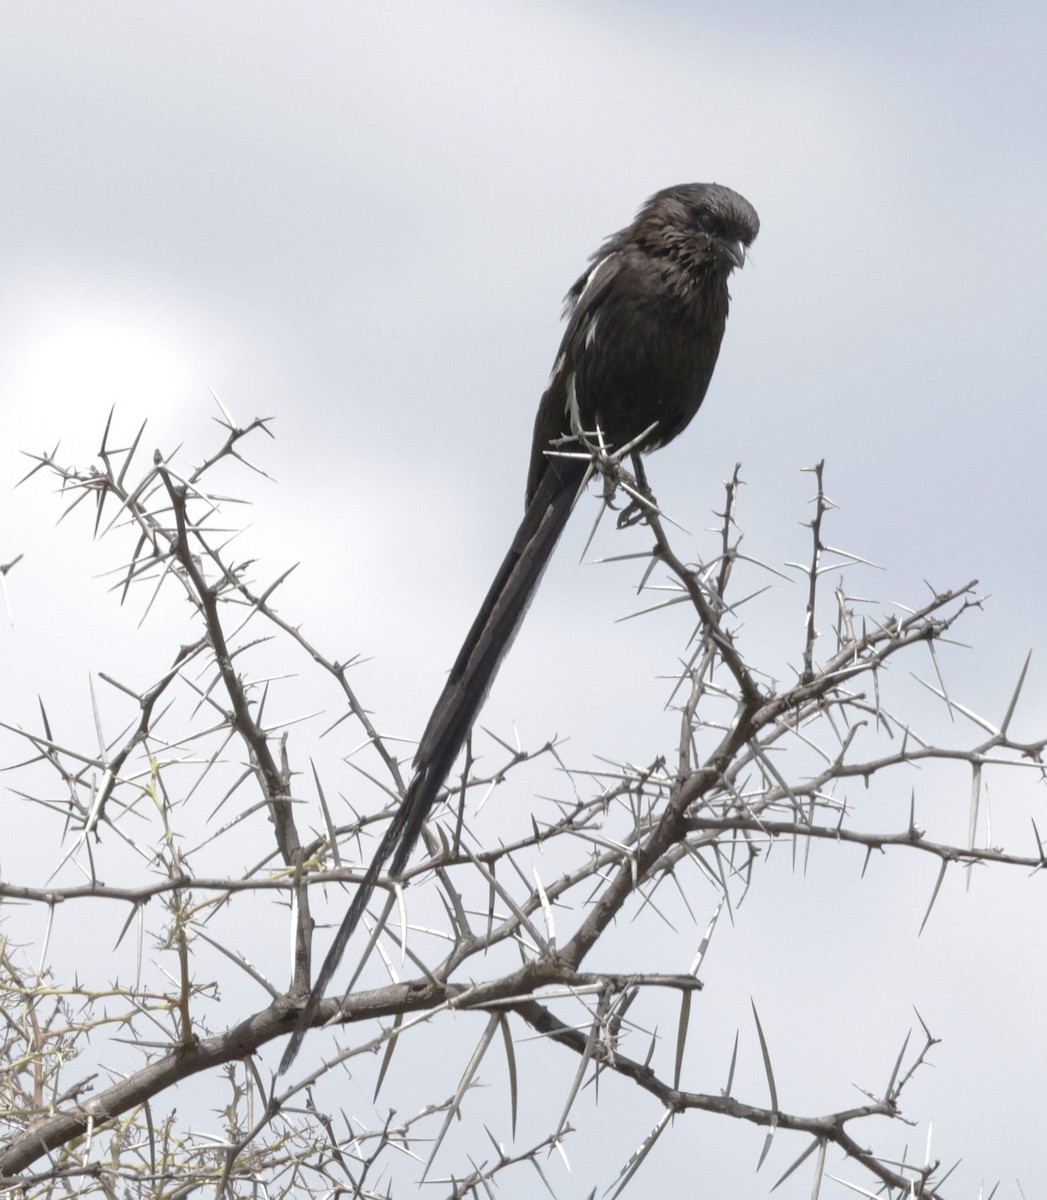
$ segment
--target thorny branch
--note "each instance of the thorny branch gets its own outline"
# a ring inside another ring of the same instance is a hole
[[[644,590],[661,607],[689,605],[696,631],[670,693],[681,727],[675,751],[645,767],[572,768],[552,742],[534,751],[492,737],[502,758],[469,755],[425,837],[427,858],[407,871],[408,889],[383,878],[386,899],[344,996],[324,999],[317,1020],[337,1025],[337,1043],[314,1036],[319,1061],[289,1085],[273,1078],[268,1050],[292,1029],[314,959],[314,910],[334,924],[405,784],[396,747],[348,680],[354,664],[326,657],[272,602],[291,570],[258,588],[220,523],[226,505],[211,480],[233,465],[254,469],[242,448],[267,422],[239,426],[222,408],[223,445],[190,470],[159,452],[133,475],[144,426],[126,447],[114,447],[109,420],[96,466],[81,471],[40,454],[31,469],[55,477],[70,510],[93,501],[95,534],[128,539],[134,549],[115,574],[120,602],[177,588],[195,613],[196,634],[147,685],[98,676],[112,690],[93,702],[94,749],[56,728],[42,702],[38,725],[2,724],[30,753],[11,767],[14,799],[55,842],[58,865],[47,879],[0,879],[0,904],[46,913],[48,934],[27,958],[9,941],[0,946],[4,1023],[0,1186],[20,1196],[111,1195],[126,1187],[167,1195],[209,1186],[220,1197],[260,1183],[271,1196],[318,1192],[381,1197],[425,1179],[451,1197],[486,1196],[499,1176],[534,1172],[552,1196],[559,1185],[546,1155],[582,1138],[575,1098],[607,1078],[656,1098],[664,1114],[620,1162],[614,1195],[629,1187],[673,1118],[701,1112],[766,1128],[807,1137],[784,1179],[810,1160],[817,1194],[830,1148],[890,1195],[942,1197],[940,1164],[901,1162],[857,1133],[872,1116],[903,1121],[903,1092],[935,1041],[925,1026],[922,1051],[902,1050],[885,1091],[862,1106],[814,1116],[780,1110],[763,1029],[755,1029],[770,1083],[771,1106],[734,1095],[733,1062],[725,1090],[689,1086],[684,1051],[701,989],[699,972],[722,906],[736,910],[773,840],[820,841],[929,856],[946,866],[981,863],[1041,870],[1046,858],[1035,824],[1029,849],[978,846],[975,834],[986,769],[1043,774],[1045,740],[1017,741],[1009,731],[1025,672],[1001,722],[988,722],[947,693],[936,654],[934,695],[979,730],[976,744],[935,745],[889,707],[884,667],[919,646],[935,647],[978,601],[973,584],[932,594],[921,606],[863,618],[841,583],[827,596],[823,577],[864,561],[826,544],[827,497],[818,463],[803,623],[793,683],[779,686],[743,654],[737,626],[754,571],[772,583],[782,575],[741,552],[738,469],[729,482],[710,561],[688,564],[650,497],[620,468],[624,455],[594,451],[596,469],[641,507],[647,525],[620,536],[654,541],[640,557]],[[888,780],[913,765],[959,763],[971,770],[970,844],[953,845],[909,823],[870,832],[849,825],[848,781]],[[409,1113],[347,1117],[340,1086],[375,1062],[376,1098],[410,1043],[416,1055],[448,1035],[452,1014],[487,1015],[449,1100],[426,1095],[424,1071],[394,1085]],[[667,881],[684,897],[705,894],[714,910],[695,957],[692,939],[659,934],[663,972],[585,969],[613,926],[658,919]],[[66,911],[123,914],[114,939],[121,954],[134,930],[138,949],[106,981],[47,963],[51,921]],[[528,1072],[528,1032],[563,1052],[559,1111],[522,1114],[527,1132],[517,1131],[520,1076]],[[289,655],[332,682],[322,730],[266,714],[282,693]],[[530,816],[486,835],[482,813],[495,792],[527,788],[525,773],[546,758],[558,767],[553,792],[512,807]],[[508,1079],[509,1134],[494,1135],[471,1104],[481,1065],[500,1054]],[[172,1087],[197,1075],[227,1089],[219,1133],[176,1115]],[[675,1044],[652,1037],[645,1056],[627,1055],[666,1002],[679,1006]],[[291,915],[291,970],[272,981],[271,945],[281,937],[272,902]],[[146,960],[145,938],[173,957],[171,969]],[[357,744],[332,760],[331,748],[354,727]],[[477,1137],[463,1147],[450,1133],[468,1123]],[[73,1062],[96,1063],[96,1069],[71,1079]]]

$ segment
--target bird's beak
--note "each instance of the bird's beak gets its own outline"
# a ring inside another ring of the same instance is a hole
[[[724,254],[731,263],[733,267],[740,268],[744,265],[746,254],[746,249],[744,244],[739,240],[735,241],[721,240],[720,246]]]

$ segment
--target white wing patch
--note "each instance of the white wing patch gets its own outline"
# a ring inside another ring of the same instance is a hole
[[[575,383],[575,372],[572,370],[567,380],[566,387],[566,412],[569,417],[571,431],[573,435],[580,436],[584,433],[580,415]]]
[[[588,273],[581,291],[575,301],[574,308],[580,307],[583,303],[587,293],[601,270],[608,262],[613,257],[613,253],[604,256],[596,261]]]
[[[570,304],[578,324],[576,330],[572,332],[569,352],[574,363],[580,354],[590,350],[596,339],[600,313],[598,304],[595,312],[586,313],[585,309],[594,289],[599,289],[616,269],[617,251],[612,251],[595,262],[586,275],[580,291]],[[586,432],[581,417],[576,384],[576,374],[573,365],[564,381],[565,411],[573,436],[581,436]],[[561,375],[567,366],[565,354],[561,354],[557,360],[552,373],[550,384]]]

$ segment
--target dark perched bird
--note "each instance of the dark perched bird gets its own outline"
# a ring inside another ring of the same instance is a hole
[[[591,463],[589,447],[630,448],[639,467],[639,453],[658,448],[676,437],[695,416],[711,380],[725,327],[729,303],[728,280],[760,229],[757,213],[741,195],[719,184],[685,184],[661,190],[644,203],[633,223],[608,238],[566,296],[567,327],[535,421],[523,521],[457,657],[419,745],[412,780],[339,929],[280,1067],[288,1068],[389,857],[391,874],[400,875],[480,708],[587,477]]]

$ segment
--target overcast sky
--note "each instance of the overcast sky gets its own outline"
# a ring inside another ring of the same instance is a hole
[[[976,648],[949,656],[950,675],[965,702],[999,715],[1028,648],[1035,648],[1023,731],[1047,727],[1044,526],[1047,509],[1047,245],[1042,211],[1047,188],[1047,11],[1041,3],[904,4],[627,2],[409,3],[36,3],[0,8],[0,561],[26,553],[9,580],[16,626],[0,631],[6,702],[25,721],[40,691],[71,713],[86,704],[86,672],[136,660],[127,643],[55,644],[71,611],[106,626],[113,601],[88,576],[119,559],[89,548],[85,517],[52,531],[58,508],[42,485],[10,491],[24,467],[16,452],[54,446],[82,464],[94,453],[111,403],[124,432],[149,416],[148,447],[214,448],[212,388],[240,420],[272,415],[276,443],[259,441],[257,460],[278,482],[245,482],[255,506],[248,541],[276,573],[293,560],[303,563],[282,604],[335,657],[370,656],[360,684],[382,730],[416,737],[521,510],[531,423],[558,342],[561,298],[593,250],[652,192],[671,183],[718,180],[745,194],[761,215],[761,234],[739,275],[720,365],[699,419],[647,468],[665,510],[694,533],[709,525],[735,461],[747,482],[740,516],[751,550],[775,564],[804,555],[811,480],[800,469],[824,457],[835,513],[829,539],[882,566],[854,580],[864,594],[908,603],[976,577],[993,600],[964,633]],[[877,899],[891,897],[888,867],[880,884],[780,876],[725,935],[715,1012],[740,1025],[751,994],[769,1016],[781,1004],[780,1038],[814,1035],[826,1000],[792,942],[825,920],[826,936],[806,947],[824,977],[850,979],[847,1007],[824,1021],[841,1036],[885,1025],[887,1070],[917,1007],[944,1041],[910,1108],[920,1143],[933,1117],[936,1154],[964,1158],[955,1196],[1002,1178],[999,1199],[1042,1194],[1044,926],[1043,882],[984,872],[968,895],[959,885],[918,943],[919,912],[877,920]],[[577,565],[594,500],[576,517],[494,692],[484,721],[538,742],[569,729],[577,758],[608,752],[644,762],[661,747],[664,675],[679,651],[679,622],[613,624],[630,606],[629,571]],[[825,1064],[824,1109],[858,1102],[848,1083],[880,1084],[843,1053]],[[734,1170],[739,1195],[763,1195],[775,1176],[752,1176],[761,1138],[754,1132]],[[747,630],[750,652],[790,660],[774,622]],[[669,1185],[682,1166],[667,1155],[649,1175]],[[592,674],[596,653],[614,662],[615,688]],[[935,875],[928,865],[912,891],[924,905]]]

